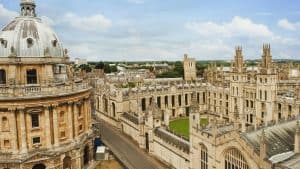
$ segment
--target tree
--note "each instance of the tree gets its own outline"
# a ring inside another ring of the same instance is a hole
[[[85,65],[81,65],[78,67],[82,70],[84,70],[88,73],[92,71],[92,69],[89,65],[83,64]]]
[[[95,67],[95,69],[104,69],[105,65],[102,61],[100,62],[98,62]]]

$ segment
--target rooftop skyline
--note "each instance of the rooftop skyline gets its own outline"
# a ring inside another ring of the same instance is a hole
[[[300,2],[292,1],[275,0],[271,2],[267,0],[248,0],[240,1],[234,0],[222,1],[214,0],[210,1],[196,0],[166,0],[162,1],[156,0],[92,0],[88,1],[80,0],[66,0],[62,3],[58,0],[45,1],[36,0],[38,16],[56,31],[65,48],[69,49],[71,58],[85,58],[91,61],[112,61],[167,60],[182,60],[183,54],[187,53],[198,60],[226,59],[233,59],[235,46],[240,44],[243,48],[243,54],[246,59],[258,59],[262,55],[262,43],[271,43],[273,59],[300,59],[299,53],[300,41]],[[0,23],[1,29],[13,18],[19,15],[19,0],[0,0]]]

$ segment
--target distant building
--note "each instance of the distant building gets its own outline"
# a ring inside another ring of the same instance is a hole
[[[197,79],[196,68],[196,60],[193,58],[189,58],[187,54],[185,54],[184,57],[183,65],[184,67],[184,80],[189,81],[195,80]]]
[[[75,58],[74,63],[74,64],[78,66],[83,65],[87,65],[88,64],[87,59],[85,59]]]
[[[185,80],[180,79],[143,79],[137,87],[131,88],[120,88],[117,81],[106,81],[96,86],[96,110],[103,119],[113,124],[135,140],[141,148],[177,169],[299,169],[300,163],[300,126],[299,122],[300,118],[300,88],[299,67],[293,64],[281,65],[272,61],[271,48],[269,44],[264,44],[260,63],[255,67],[246,67],[241,47],[236,47],[234,59],[230,67],[218,67],[213,63],[205,72],[205,79],[196,79],[194,68],[195,60],[189,58],[185,54]],[[168,122],[181,117],[189,118],[190,124],[190,132],[189,139],[179,136],[168,130]],[[209,126],[204,126],[199,123],[202,118],[209,119]]]

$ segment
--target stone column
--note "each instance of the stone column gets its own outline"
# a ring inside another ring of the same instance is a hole
[[[23,108],[19,110],[20,124],[20,129],[21,145],[21,153],[26,153],[27,151],[27,137],[26,132],[27,134],[26,130],[25,119],[25,113]]]
[[[72,140],[73,138],[73,115],[72,108],[73,102],[68,102],[68,129],[69,139]]]
[[[47,148],[51,148],[52,144],[51,143],[51,132],[50,119],[49,110],[49,106],[45,106],[44,109],[45,126],[45,128],[46,146]]]
[[[74,129],[75,133],[74,137],[76,137],[78,134],[78,107],[77,103],[75,103],[73,104],[74,112]]]
[[[9,108],[9,110],[12,115],[11,118],[12,116],[11,120],[12,118],[11,122],[12,120],[12,133],[14,134],[14,138],[12,144],[13,150],[15,153],[18,149],[18,147],[17,143],[18,145],[17,139],[18,141],[17,122],[16,124],[17,119],[16,110],[15,108]]]
[[[53,114],[53,129],[54,133],[53,131],[54,137],[54,146],[57,147],[59,143],[59,127],[58,122],[57,107],[59,105],[54,105],[52,106],[53,108],[52,112]]]
[[[84,108],[83,112],[84,122],[84,128],[86,132],[88,129],[88,115],[87,104],[87,100],[85,100],[87,99],[83,100],[83,110]]]

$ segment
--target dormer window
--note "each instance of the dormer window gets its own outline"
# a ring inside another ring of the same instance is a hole
[[[2,47],[7,48],[7,41],[1,38],[0,41]]]
[[[34,42],[32,38],[28,38],[27,41],[27,47],[30,48],[32,47]]]
[[[58,40],[57,42],[57,40],[53,40],[52,43],[53,47],[57,47]]]

